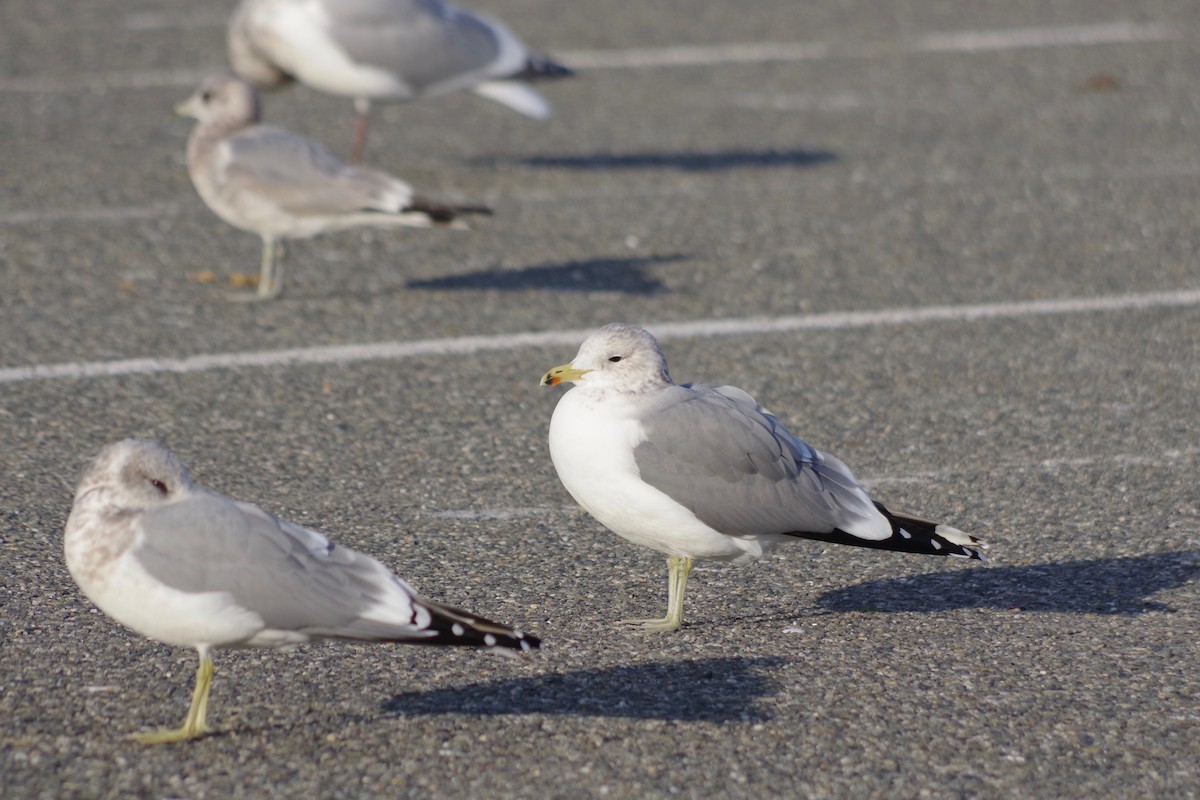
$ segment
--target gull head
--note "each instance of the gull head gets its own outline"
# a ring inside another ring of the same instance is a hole
[[[238,126],[256,124],[261,118],[259,98],[256,90],[249,84],[236,77],[223,75],[208,78],[189,98],[176,106],[174,110],[177,115],[196,119],[203,124],[218,123],[223,125]]]
[[[656,339],[642,327],[622,323],[613,323],[603,327],[584,341],[575,357],[570,363],[553,368],[542,377],[541,384],[545,386],[555,386],[563,382],[577,382],[584,386],[626,392],[638,392],[663,388],[671,383],[666,360]]]
[[[174,501],[188,492],[193,485],[187,471],[171,451],[156,442],[147,440],[128,439],[106,446],[82,473],[75,498],[76,504],[87,495],[98,490],[104,494],[106,501],[124,510],[137,511],[158,507]]]

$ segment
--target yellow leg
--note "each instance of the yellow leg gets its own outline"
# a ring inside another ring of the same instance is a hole
[[[622,620],[619,624],[639,627],[646,631],[666,632],[678,630],[682,625],[685,590],[688,577],[693,565],[692,559],[687,557],[671,556],[668,559],[668,607],[666,616],[660,619],[640,619]]]
[[[191,706],[183,726],[177,729],[164,729],[150,733],[134,734],[133,739],[145,744],[157,744],[184,741],[200,737],[207,732],[205,723],[208,697],[214,670],[213,660],[204,651],[201,655]]]

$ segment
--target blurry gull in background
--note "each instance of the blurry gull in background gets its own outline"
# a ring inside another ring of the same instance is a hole
[[[526,81],[567,77],[572,70],[548,58],[530,53],[502,22],[434,0],[243,0],[231,19],[228,31],[229,60],[235,73],[262,89],[296,80],[318,91],[353,98],[356,116],[350,163],[360,163],[364,152],[369,111],[372,101],[408,101],[467,88],[531,118],[544,119],[551,113],[548,103]]]
[[[200,196],[213,212],[232,226],[260,235],[264,244],[257,293],[241,299],[272,299],[280,294],[283,284],[282,267],[277,264],[276,244],[280,239],[301,238],[358,226],[425,226],[453,223],[457,215],[491,213],[485,206],[450,206],[416,196],[408,183],[385,173],[346,165],[321,146],[286,130],[259,124],[260,110],[256,91],[248,84],[232,76],[210,78],[190,98],[176,107],[176,113],[199,120],[188,139],[187,160],[189,175]]]

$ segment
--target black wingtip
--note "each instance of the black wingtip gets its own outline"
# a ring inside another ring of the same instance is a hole
[[[986,561],[981,551],[988,546],[978,539],[954,528],[916,517],[893,513],[876,501],[876,506],[892,525],[892,535],[884,539],[866,539],[839,529],[821,533],[797,532],[788,535],[838,544],[919,554],[956,557],[971,560]]]
[[[575,70],[548,57],[535,55],[528,58],[522,71],[512,77],[517,79],[530,81],[545,80],[556,80],[575,76]]]
[[[491,208],[483,205],[453,205],[435,201],[419,196],[413,196],[405,211],[425,213],[436,224],[446,224],[451,222],[459,216],[470,215],[483,215],[490,216],[494,213]]]
[[[427,601],[421,602],[432,618],[425,627],[427,635],[411,641],[416,644],[470,646],[525,653],[540,649],[542,641],[537,637],[461,610]]]

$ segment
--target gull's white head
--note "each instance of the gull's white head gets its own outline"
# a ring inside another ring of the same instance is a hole
[[[196,118],[201,124],[216,124],[232,127],[248,126],[257,123],[261,118],[259,98],[256,90],[251,85],[234,76],[218,76],[207,79],[193,95],[175,107],[175,113],[181,116]]]
[[[106,495],[105,501],[126,510],[144,510],[171,503],[194,486],[187,472],[174,453],[155,441],[127,439],[105,447],[82,473],[75,497],[76,504],[87,494],[99,490]]]
[[[584,341],[572,362],[552,369],[543,376],[541,385],[554,386],[562,382],[577,382],[584,386],[634,393],[662,388],[672,383],[665,358],[656,339],[642,327],[621,323],[613,323],[603,327]]]

